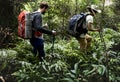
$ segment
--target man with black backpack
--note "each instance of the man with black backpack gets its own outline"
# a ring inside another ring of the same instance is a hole
[[[48,34],[51,35],[55,35],[56,33],[57,32],[53,30],[51,31],[50,31],[43,27],[49,27],[46,25],[43,26],[42,23],[42,15],[40,14],[45,14],[46,10],[47,12],[48,7],[49,7],[47,3],[41,3],[39,8],[38,11],[35,12],[32,24],[34,26],[32,27],[36,29],[34,31],[33,29],[32,35],[33,33],[31,40],[30,38],[30,42],[33,47],[33,52],[36,56],[38,51],[38,55],[40,59],[40,61],[44,61],[43,60],[45,57],[44,45],[43,34],[42,33]]]
[[[85,51],[89,48],[92,40],[92,38],[89,34],[88,36],[88,31],[98,31],[99,33],[100,29],[99,28],[95,29],[93,26],[93,17],[95,17],[96,13],[100,13],[101,11],[97,9],[97,6],[93,5],[92,5],[89,7],[86,8],[89,10],[89,13],[85,14],[87,13],[77,14],[79,15],[74,15],[71,19],[69,29],[70,27],[69,34],[70,34],[76,38],[80,44],[80,50],[84,52]]]

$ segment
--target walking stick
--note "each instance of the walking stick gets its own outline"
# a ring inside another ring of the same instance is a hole
[[[54,45],[55,39],[55,35],[53,35],[52,38],[52,48],[51,46],[52,52],[52,56],[54,53]]]
[[[99,34],[101,41],[102,42],[103,42],[104,49],[104,53],[103,56],[105,57],[105,61],[103,62],[107,70],[103,76],[103,78],[104,82],[109,82],[109,70],[108,72],[109,69],[108,64],[108,60],[109,58],[108,57],[106,45],[104,38],[103,33],[104,32],[100,31]],[[101,18],[103,18],[104,14],[103,16],[104,9],[104,6],[105,0],[103,0],[103,6]],[[101,30],[103,29],[100,23],[99,24]],[[96,16],[94,16],[95,18],[96,20]]]

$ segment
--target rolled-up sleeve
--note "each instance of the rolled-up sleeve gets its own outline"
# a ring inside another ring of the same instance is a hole
[[[89,15],[86,17],[86,19],[87,25],[89,23],[93,23],[93,16]]]

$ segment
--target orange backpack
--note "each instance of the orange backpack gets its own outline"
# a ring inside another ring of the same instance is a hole
[[[19,16],[18,17],[18,36],[24,39],[28,39],[32,38],[32,28],[33,14],[35,13],[28,13],[30,12],[23,10],[25,11],[20,12]],[[34,35],[37,36],[41,36],[42,32],[41,34],[39,31],[36,31]]]
[[[33,14],[32,13],[28,13],[30,12],[23,10],[25,11],[20,12],[19,16],[18,17],[18,36],[24,39],[28,39],[32,38],[32,28]]]

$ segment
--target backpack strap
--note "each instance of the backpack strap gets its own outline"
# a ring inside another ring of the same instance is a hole
[[[82,19],[78,19],[75,25],[74,32],[78,35],[82,34],[77,31],[78,27],[78,24],[82,24],[83,26],[84,21],[86,21],[86,17],[89,15],[91,15],[86,13],[81,13],[82,16],[83,14],[83,18]],[[81,25],[81,28],[79,29],[83,29],[83,28]]]

